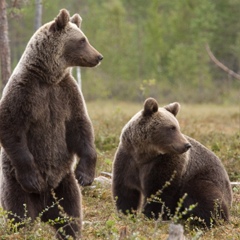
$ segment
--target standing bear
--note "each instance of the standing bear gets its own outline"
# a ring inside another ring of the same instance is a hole
[[[141,207],[145,216],[157,218],[161,215],[165,219],[171,218],[174,214],[180,198],[184,198],[182,210],[187,209],[194,204],[198,204],[185,217],[193,216],[203,219],[205,226],[209,227],[216,218],[229,219],[229,208],[232,202],[232,192],[228,175],[219,159],[215,154],[193,139],[182,134],[180,131],[179,123],[175,117],[180,108],[179,103],[173,103],[159,109],[156,99],[150,98],[144,102],[144,109],[136,114],[125,126],[122,131],[118,148],[115,156],[113,168],[113,196],[116,204],[117,210],[126,213],[133,213]],[[186,194],[186,198],[182,197]]]
[[[8,82],[4,90],[0,104],[0,141],[2,146],[1,153],[1,173],[0,194],[2,207],[9,212],[9,217],[19,221],[24,218],[26,214],[34,220],[41,213],[42,221],[54,220],[62,216],[60,209],[68,216],[74,219],[74,221],[53,225],[56,229],[63,228],[63,233],[58,237],[71,236],[75,239],[81,235],[81,196],[79,184],[83,186],[92,184],[94,178],[97,155],[95,149],[93,128],[87,112],[83,96],[71,73],[71,66],[93,67],[98,65],[103,58],[101,54],[91,46],[87,38],[81,30],[81,17],[77,14],[70,16],[67,10],[62,9],[55,20],[44,25],[32,36],[20,60]],[[58,204],[46,211],[46,207],[53,206],[51,205],[59,199],[60,210]],[[78,159],[75,167],[75,155]]]

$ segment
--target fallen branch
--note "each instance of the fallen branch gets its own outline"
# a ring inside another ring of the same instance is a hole
[[[229,183],[232,185],[240,185],[240,182],[233,182]]]
[[[216,58],[211,51],[209,46],[210,45],[206,44],[206,47],[205,47],[208,54],[212,61],[220,68],[226,72],[233,77],[239,80],[240,80],[240,75],[236,73],[227,67]]]

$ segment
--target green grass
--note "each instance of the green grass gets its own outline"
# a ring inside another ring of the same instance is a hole
[[[177,117],[180,123],[181,129],[184,134],[194,138],[216,153],[221,159],[229,174],[231,181],[240,181],[240,106],[198,105],[190,105],[182,104],[181,111]],[[135,219],[130,216],[121,216],[116,213],[111,194],[111,187],[109,183],[101,184],[95,181],[91,187],[82,188],[83,198],[83,205],[84,221],[82,234],[84,239],[119,239],[120,236],[125,238],[120,239],[137,239],[141,240],[150,239],[167,239],[169,222],[147,220],[140,212]],[[121,102],[114,102],[110,101],[92,102],[87,103],[88,110],[94,126],[96,143],[98,153],[97,176],[101,175],[102,172],[111,172],[112,168],[112,162],[119,140],[120,133],[122,128],[129,119],[138,111],[142,108],[142,104],[137,104]],[[203,232],[197,229],[186,231],[188,239],[240,239],[240,186],[233,187],[234,199],[233,205],[231,211],[231,218],[230,223],[217,227],[213,228],[206,232]],[[3,217],[7,214],[0,210],[0,239],[54,239],[54,234],[51,228],[37,220],[33,225],[29,224],[19,232],[14,233],[10,231],[10,223],[5,222]]]

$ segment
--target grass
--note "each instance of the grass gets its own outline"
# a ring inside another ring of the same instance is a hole
[[[231,181],[236,181],[240,182],[240,106],[198,105],[190,105],[182,104],[181,110],[177,117],[179,121],[183,133],[196,139],[213,151],[220,157],[229,174]],[[118,215],[115,210],[111,194],[111,187],[108,181],[104,183],[95,181],[91,187],[82,188],[84,221],[82,234],[84,239],[136,239],[140,240],[151,239],[167,239],[169,227],[169,223],[167,222],[148,220],[140,213],[135,217]],[[122,102],[103,101],[101,102],[91,102],[87,103],[88,110],[94,126],[95,131],[96,145],[98,153],[97,176],[105,172],[111,173],[112,167],[112,162],[119,140],[120,133],[122,128],[129,119],[138,111],[142,108],[142,104],[137,104]],[[234,200],[231,212],[231,218],[230,223],[217,227],[213,228],[206,232],[203,232],[197,229],[186,231],[187,238],[207,240],[212,239],[240,239],[240,186],[233,186]],[[32,225],[30,224],[19,232],[10,232],[9,223],[4,221],[5,212],[0,209],[0,239],[54,239],[54,234],[49,227],[38,220]]]

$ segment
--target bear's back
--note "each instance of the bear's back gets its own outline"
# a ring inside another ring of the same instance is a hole
[[[186,177],[192,178],[192,175],[201,174],[203,170],[205,172],[204,174],[206,178],[211,174],[209,173],[218,172],[224,173],[223,178],[227,177],[227,174],[220,159],[211,151],[208,149],[203,145],[197,141],[187,136],[186,137],[192,146],[189,151],[189,156],[188,165],[187,169],[188,169]],[[191,170],[195,168],[194,172]],[[218,181],[220,180],[219,178]]]
[[[186,136],[188,140],[192,146],[189,152],[189,158],[186,173],[184,176],[184,182],[190,182],[193,180],[197,179],[211,182],[220,189],[222,190],[230,206],[231,205],[232,199],[232,192],[228,175],[220,159],[211,151],[197,141],[191,138]]]

